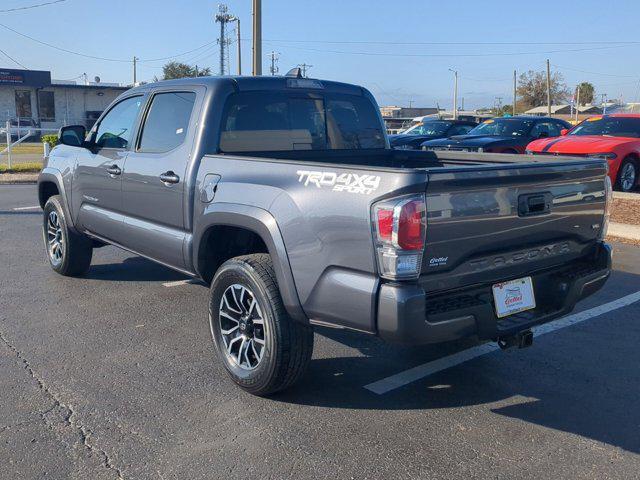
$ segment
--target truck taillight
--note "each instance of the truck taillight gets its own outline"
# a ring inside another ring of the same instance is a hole
[[[382,277],[396,280],[417,278],[420,273],[426,233],[426,207],[424,195],[411,195],[382,201],[374,204],[372,215],[375,228],[375,237],[379,272]]]

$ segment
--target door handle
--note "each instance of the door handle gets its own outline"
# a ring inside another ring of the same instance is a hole
[[[175,184],[179,182],[180,181],[180,177],[172,171],[168,171],[166,172],[161,174],[159,178],[163,183],[168,184]]]
[[[122,171],[117,165],[113,165],[107,168],[107,173],[108,171],[109,175],[113,177],[121,174],[123,172]]]

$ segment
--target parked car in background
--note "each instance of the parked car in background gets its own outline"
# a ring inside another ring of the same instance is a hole
[[[556,139],[542,139],[534,141],[527,146],[527,151],[539,155],[567,155],[597,157],[607,159],[609,164],[609,175],[615,189],[626,192],[632,190],[638,185],[640,174],[640,114],[614,114],[610,115],[590,117],[569,131],[563,131],[564,136]]]
[[[568,129],[572,127],[567,121],[545,117],[516,116],[510,117],[490,119],[483,122],[465,135],[459,135],[444,139],[426,141],[422,145],[423,150],[440,150],[463,151],[519,154],[524,153],[526,147],[531,141],[539,138],[558,137],[563,129]]]
[[[413,126],[401,133],[396,135],[389,135],[390,146],[397,149],[419,150],[421,145],[425,141],[465,134],[477,126],[478,124],[470,121],[433,119],[421,122]]]

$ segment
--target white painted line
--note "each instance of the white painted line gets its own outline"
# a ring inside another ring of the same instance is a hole
[[[195,284],[199,283],[199,281],[195,279],[184,279],[186,280],[182,280],[164,283],[162,285],[165,287],[172,287],[190,284]]]
[[[381,395],[438,372],[461,364],[473,359],[493,352],[500,349],[494,342],[477,346],[415,367],[364,386],[369,391]],[[640,291],[616,300],[581,312],[564,317],[554,321],[534,328],[534,334],[538,336],[550,333],[585,321],[601,315],[627,306],[640,301]]]
[[[40,209],[41,207],[38,205],[34,206],[20,207],[13,208],[13,211],[30,210],[36,209]]]

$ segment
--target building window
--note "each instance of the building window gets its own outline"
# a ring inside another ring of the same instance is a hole
[[[15,90],[16,116],[19,118],[32,118],[31,99],[31,92],[28,90]]]
[[[38,91],[39,111],[40,121],[47,122],[55,122],[55,109],[54,92],[50,91]]]

